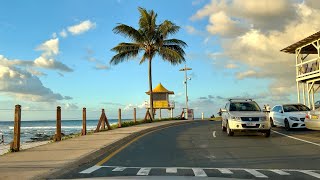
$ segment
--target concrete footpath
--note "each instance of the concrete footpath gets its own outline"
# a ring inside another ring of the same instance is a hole
[[[167,121],[143,124],[135,126],[127,127],[91,134],[92,135],[81,136],[59,142],[55,142],[14,153],[10,153],[0,156],[0,179],[45,179],[48,177],[55,177],[55,175],[61,172],[65,172],[70,169],[70,170],[94,160],[103,154],[112,152],[124,145],[136,137],[146,133],[157,129],[181,124],[194,122],[195,121],[181,120],[176,120],[174,121]]]

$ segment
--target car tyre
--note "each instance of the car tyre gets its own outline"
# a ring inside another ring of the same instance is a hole
[[[271,133],[271,132],[270,128],[269,130],[265,131],[264,135],[266,138],[270,137]]]
[[[275,127],[273,119],[270,117],[270,123],[271,127]]]
[[[227,124],[227,129],[226,129],[228,137],[229,136],[233,136],[234,134],[234,133],[230,128],[228,122]]]
[[[287,119],[286,118],[284,122],[285,126],[285,128],[288,132],[290,129],[290,125]]]

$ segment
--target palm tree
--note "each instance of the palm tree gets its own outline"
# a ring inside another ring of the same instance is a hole
[[[130,26],[124,24],[120,24],[116,26],[113,30],[114,33],[122,35],[128,38],[133,42],[125,43],[127,42],[122,42],[110,50],[118,53],[111,58],[110,64],[115,65],[122,62],[132,60],[140,54],[143,54],[139,64],[141,64],[148,60],[148,69],[149,85],[150,99],[151,121],[154,117],[153,108],[152,77],[152,60],[156,55],[160,56],[163,60],[167,61],[173,65],[182,64],[180,63],[185,62],[185,53],[183,49],[188,45],[184,41],[177,39],[168,39],[168,36],[177,33],[180,27],[168,20],[163,21],[161,24],[156,24],[157,14],[153,10],[149,11],[143,8],[139,7],[138,9],[140,13],[139,25],[139,29],[136,29]]]

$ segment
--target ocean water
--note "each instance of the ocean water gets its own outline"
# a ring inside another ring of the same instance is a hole
[[[36,121],[21,121],[21,132],[20,139],[21,143],[28,142],[32,141],[32,138],[34,138],[37,136],[43,136],[45,135],[52,136],[55,134],[56,128],[56,121],[54,120],[49,120],[51,121],[45,120],[42,121],[40,120]],[[61,121],[62,125],[62,132],[66,135],[78,133],[80,133],[82,129],[82,120],[63,120]],[[5,145],[11,142],[13,138],[14,125],[14,121],[0,121],[0,131],[4,136]],[[98,120],[87,120],[87,131],[96,129],[97,123],[98,125]],[[116,119],[108,119],[110,125],[115,124],[117,124],[118,120]],[[127,121],[131,121],[129,120],[122,120],[123,122]]]

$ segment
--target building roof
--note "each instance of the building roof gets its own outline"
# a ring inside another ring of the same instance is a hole
[[[167,90],[160,82],[152,91],[154,93],[163,93],[174,94],[174,92],[172,91]],[[150,91],[149,91],[147,92],[145,93],[149,95],[150,95]]]
[[[312,42],[318,39],[320,39],[320,31],[307,37],[285,48],[280,51],[288,53],[292,54],[295,54],[295,50],[300,47],[307,44]],[[301,53],[304,54],[316,54],[318,53],[316,48],[315,48],[312,44],[307,46],[303,48],[302,47]]]

